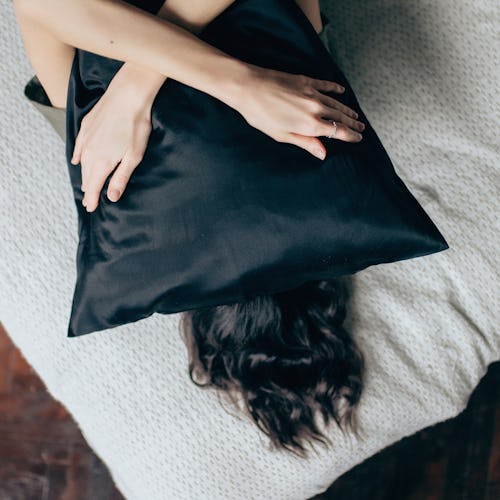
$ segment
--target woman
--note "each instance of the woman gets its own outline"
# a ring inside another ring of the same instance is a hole
[[[67,99],[67,84],[76,47],[125,62],[115,76],[104,94],[84,118],[75,145],[72,163],[81,165],[83,202],[89,212],[96,210],[100,192],[107,178],[113,173],[106,194],[111,201],[118,201],[145,151],[151,129],[151,108],[156,95],[168,76],[210,94],[240,112],[249,124],[278,141],[294,144],[323,159],[326,149],[317,136],[324,135],[351,142],[360,141],[363,127],[355,112],[323,92],[343,92],[338,84],[260,67],[240,61],[203,42],[195,35],[233,2],[228,0],[167,0],[131,1],[127,3],[114,0],[14,0],[14,7],[28,56],[53,108],[63,110]],[[241,394],[247,412],[274,444],[303,455],[303,441],[313,439],[326,442],[314,420],[314,411],[319,409],[326,424],[331,417],[340,425],[345,422],[352,427],[353,409],[361,396],[363,359],[354,342],[342,327],[345,315],[345,292],[340,280],[309,283],[291,291],[261,296],[246,302],[183,312],[181,326],[190,357],[189,368],[191,378],[196,384],[194,373],[207,379],[206,384],[222,389],[227,395]],[[317,0],[296,0],[318,33],[323,34],[323,17]],[[153,6],[157,16],[140,9],[147,3]]]

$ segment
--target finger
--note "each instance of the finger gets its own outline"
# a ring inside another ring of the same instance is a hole
[[[359,133],[347,126],[342,122],[336,121],[336,128],[328,119],[324,119],[320,118],[317,125],[317,136],[325,136],[331,138],[342,140],[348,142],[358,142],[362,140],[363,136]]]
[[[114,165],[110,162],[102,162],[95,162],[88,170],[88,175],[85,184],[85,195],[83,200],[86,204],[86,208],[88,212],[93,212],[97,207],[101,191],[106,180],[109,174],[113,169]]]
[[[345,91],[345,87],[337,83],[328,80],[312,79],[312,86],[316,89],[325,92],[333,92],[342,93]]]
[[[345,114],[354,118],[358,118],[358,113],[352,109],[342,103],[331,97],[326,95],[321,92],[317,92],[316,96],[322,103],[332,108],[337,109],[341,111]]]
[[[305,136],[291,132],[291,133],[286,134],[284,138],[279,141],[281,142],[285,142],[296,145],[304,149],[310,153],[314,156],[321,160],[325,159],[326,153],[326,149],[320,140],[316,137]]]
[[[89,160],[84,156],[83,155],[80,159],[81,169],[81,190],[84,194],[86,190],[86,181],[89,163]],[[85,196],[82,201],[82,202],[85,201]]]
[[[87,180],[89,176],[97,162],[95,158],[92,157],[88,149],[84,149],[81,154],[80,160],[81,170],[81,190],[85,193],[87,189]]]
[[[83,144],[81,129],[76,138],[73,153],[71,160],[71,164],[78,165],[79,162],[80,164]]]
[[[107,191],[107,196],[110,201],[117,202],[125,190],[131,176],[134,171],[142,159],[142,155],[129,149],[116,169],[109,183]]]
[[[81,191],[83,192],[82,205],[86,207],[87,203],[87,199],[85,195],[86,191],[86,180],[87,164],[85,159],[82,159],[81,164],[81,180],[82,178],[81,187]]]
[[[354,130],[358,132],[363,132],[365,125],[361,122],[350,117],[346,115],[340,111],[326,106],[320,114],[321,118],[328,120],[335,120],[336,122],[340,122]]]

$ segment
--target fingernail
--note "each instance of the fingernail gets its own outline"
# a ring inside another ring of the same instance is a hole
[[[322,160],[325,158],[325,152],[323,150],[319,149],[315,149],[314,152],[315,156]]]
[[[111,201],[117,201],[120,195],[120,191],[115,189],[112,189],[110,192],[109,197]]]
[[[362,134],[356,133],[357,138],[361,140],[363,138]]]

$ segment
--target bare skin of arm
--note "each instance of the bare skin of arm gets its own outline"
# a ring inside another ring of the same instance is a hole
[[[131,62],[125,62],[118,71],[106,92],[86,116],[76,138],[72,161],[76,166],[81,162],[82,178],[82,190],[85,194],[81,203],[90,211],[96,210],[102,186],[102,173],[109,161],[118,166],[114,171],[107,189],[108,200],[117,201],[123,193],[134,170],[140,164],[146,148],[151,130],[150,114],[153,101],[167,77]],[[56,38],[33,17],[24,15],[19,2],[14,0],[14,9],[29,59],[54,108],[64,109],[67,98],[67,86],[75,49]],[[185,0],[166,0],[156,15],[192,32],[197,33],[233,2],[230,0],[192,0],[187,10]],[[123,102],[127,102],[127,107],[123,108]]]
[[[59,50],[69,58],[74,46],[125,62],[122,68],[124,78],[142,90],[144,98],[153,99],[167,75],[210,94],[241,112],[248,123],[281,142],[293,143],[320,157],[325,148],[316,137],[331,133],[331,125],[326,119],[334,119],[339,122],[338,139],[356,142],[360,139],[353,129],[362,130],[352,117],[356,116],[354,112],[322,92],[339,92],[338,86],[334,83],[262,68],[244,63],[203,42],[184,28],[189,29],[195,33],[227,6],[227,0],[201,1],[195,17],[181,0],[169,0],[170,10],[164,5],[158,17],[119,0],[14,0],[16,14],[25,24],[31,22],[61,44]],[[174,20],[179,26],[161,18],[162,15]],[[201,9],[211,4],[211,11]],[[173,49],[165,52],[165,44]],[[312,0],[301,0],[304,5]],[[67,76],[62,84],[67,86]],[[319,17],[319,7],[315,12]],[[245,100],[241,98],[245,91]]]
[[[313,79],[303,75],[293,75],[256,66],[234,58],[201,40],[183,28],[119,0],[16,0],[19,10],[32,16],[58,39],[69,45],[122,61],[129,61],[203,91],[219,99],[241,113],[249,123],[281,142],[286,142],[290,133],[303,134],[310,137],[325,136],[331,134],[332,128],[328,121],[320,119],[319,112],[333,114],[337,120],[356,127],[355,121],[348,120],[353,111],[321,92],[338,92],[342,90],[337,83]],[[350,136],[353,143],[356,136]],[[343,133],[339,130],[339,140]]]
[[[211,21],[231,4],[233,0],[191,0],[189,3],[184,0],[166,0],[156,15],[159,18],[175,24],[188,31],[196,35]],[[137,84],[137,90],[145,99],[153,100],[160,88],[168,76],[146,68],[131,61],[125,63],[119,71],[123,71],[127,75],[123,77]],[[317,0],[301,0],[309,2]]]
[[[65,44],[118,60],[131,62],[199,89],[227,103],[231,102],[233,108],[239,98],[243,82],[250,76],[251,68],[246,64],[201,41],[197,37],[173,23],[157,17],[130,4],[117,0],[16,0],[18,11],[30,15],[42,26]]]
[[[31,15],[25,15],[25,3],[21,0],[13,0],[14,9],[22,36],[25,50],[38,78],[42,84],[47,95],[52,105],[57,108],[64,109],[67,98],[67,85],[75,50],[73,46],[63,42]],[[157,13],[158,17],[174,23],[196,34],[222,11],[231,4],[233,0],[192,0],[188,3],[184,0],[167,0]],[[119,71],[128,71],[130,80],[134,79],[137,83],[137,91],[148,97],[155,96],[167,77],[155,71],[150,71],[143,67],[131,62],[126,62]],[[320,13],[318,0],[295,0],[302,9],[318,33],[322,28]]]

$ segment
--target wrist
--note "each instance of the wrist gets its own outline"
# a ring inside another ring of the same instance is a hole
[[[239,106],[243,103],[247,89],[252,86],[252,82],[258,72],[259,67],[234,58],[227,59],[227,67],[221,69],[220,73],[215,71],[211,73],[211,87],[213,88],[212,95],[234,109],[239,110]]]
[[[116,74],[111,83],[124,85],[130,89],[132,99],[136,98],[143,102],[153,101],[161,87],[168,77],[150,69],[128,61],[122,65],[120,69]]]

